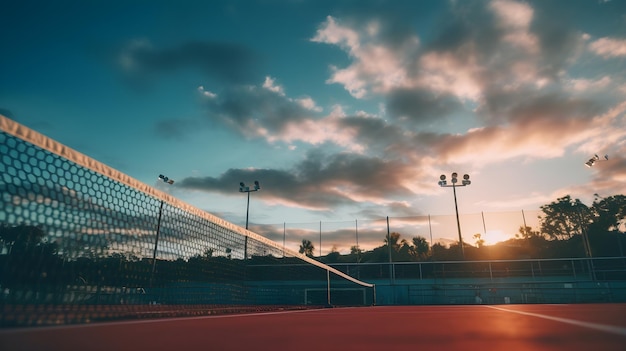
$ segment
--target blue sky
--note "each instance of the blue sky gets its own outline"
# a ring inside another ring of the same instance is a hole
[[[239,182],[261,181],[262,191],[251,195],[250,222],[264,224],[354,220],[454,214],[451,192],[436,185],[440,174],[469,173],[473,184],[458,191],[460,213],[534,210],[567,194],[591,205],[594,192],[606,197],[626,192],[626,1],[573,0],[531,1],[296,1],[21,1],[1,5],[0,113],[139,180],[158,187],[188,203],[244,226],[246,197],[237,191]],[[596,153],[610,158],[586,169],[583,163]],[[157,181],[158,173],[177,180],[173,187]]]

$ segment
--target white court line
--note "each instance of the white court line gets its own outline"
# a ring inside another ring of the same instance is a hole
[[[507,309],[493,306],[483,306],[485,307],[502,311],[514,313],[546,319],[560,322],[587,328],[592,329],[598,330],[623,336],[626,336],[626,328],[602,324],[587,322],[564,318],[556,317],[540,314],[520,311]]]

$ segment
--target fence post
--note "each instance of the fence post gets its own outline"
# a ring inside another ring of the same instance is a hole
[[[483,233],[484,239],[482,240],[486,240],[486,226],[485,222],[484,211],[481,211],[481,214],[483,226]]]
[[[283,258],[285,257],[285,253],[286,237],[286,222],[284,222],[283,225]]]
[[[356,263],[358,264],[360,261],[360,252],[358,236],[358,219],[355,219],[355,227],[356,245]]]
[[[389,216],[386,217],[387,229],[387,242],[389,257],[389,270],[390,282],[393,286],[394,282],[394,276],[393,272],[394,268],[392,262],[392,253],[390,239],[390,233]]]
[[[432,215],[428,214],[429,231],[430,237],[430,248],[432,251],[433,244],[432,231],[431,220],[431,216]]]

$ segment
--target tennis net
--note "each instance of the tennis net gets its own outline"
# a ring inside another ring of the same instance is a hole
[[[89,322],[116,319],[201,315],[337,305],[375,305],[375,286],[357,279],[177,199],[169,194],[145,184],[0,115],[0,295],[0,326],[7,327]]]

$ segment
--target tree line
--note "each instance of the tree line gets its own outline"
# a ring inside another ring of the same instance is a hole
[[[624,231],[626,224],[626,195],[617,195],[606,197],[596,196],[592,205],[588,206],[568,195],[540,207],[543,213],[540,217],[540,227],[535,230],[530,227],[520,226],[517,233],[511,233],[513,238],[493,245],[485,245],[481,233],[476,233],[471,237],[475,240],[474,245],[464,243],[464,258],[458,242],[447,246],[435,242],[431,247],[425,237],[417,236],[408,240],[402,237],[402,233],[392,232],[383,240],[382,245],[368,251],[363,251],[357,246],[352,246],[349,254],[342,255],[334,250],[319,259],[325,263],[386,262],[398,262],[442,261],[449,260],[479,260],[532,259],[593,257],[622,257],[626,251],[626,235]],[[300,253],[312,257],[315,247],[311,241],[303,240],[299,249]]]

